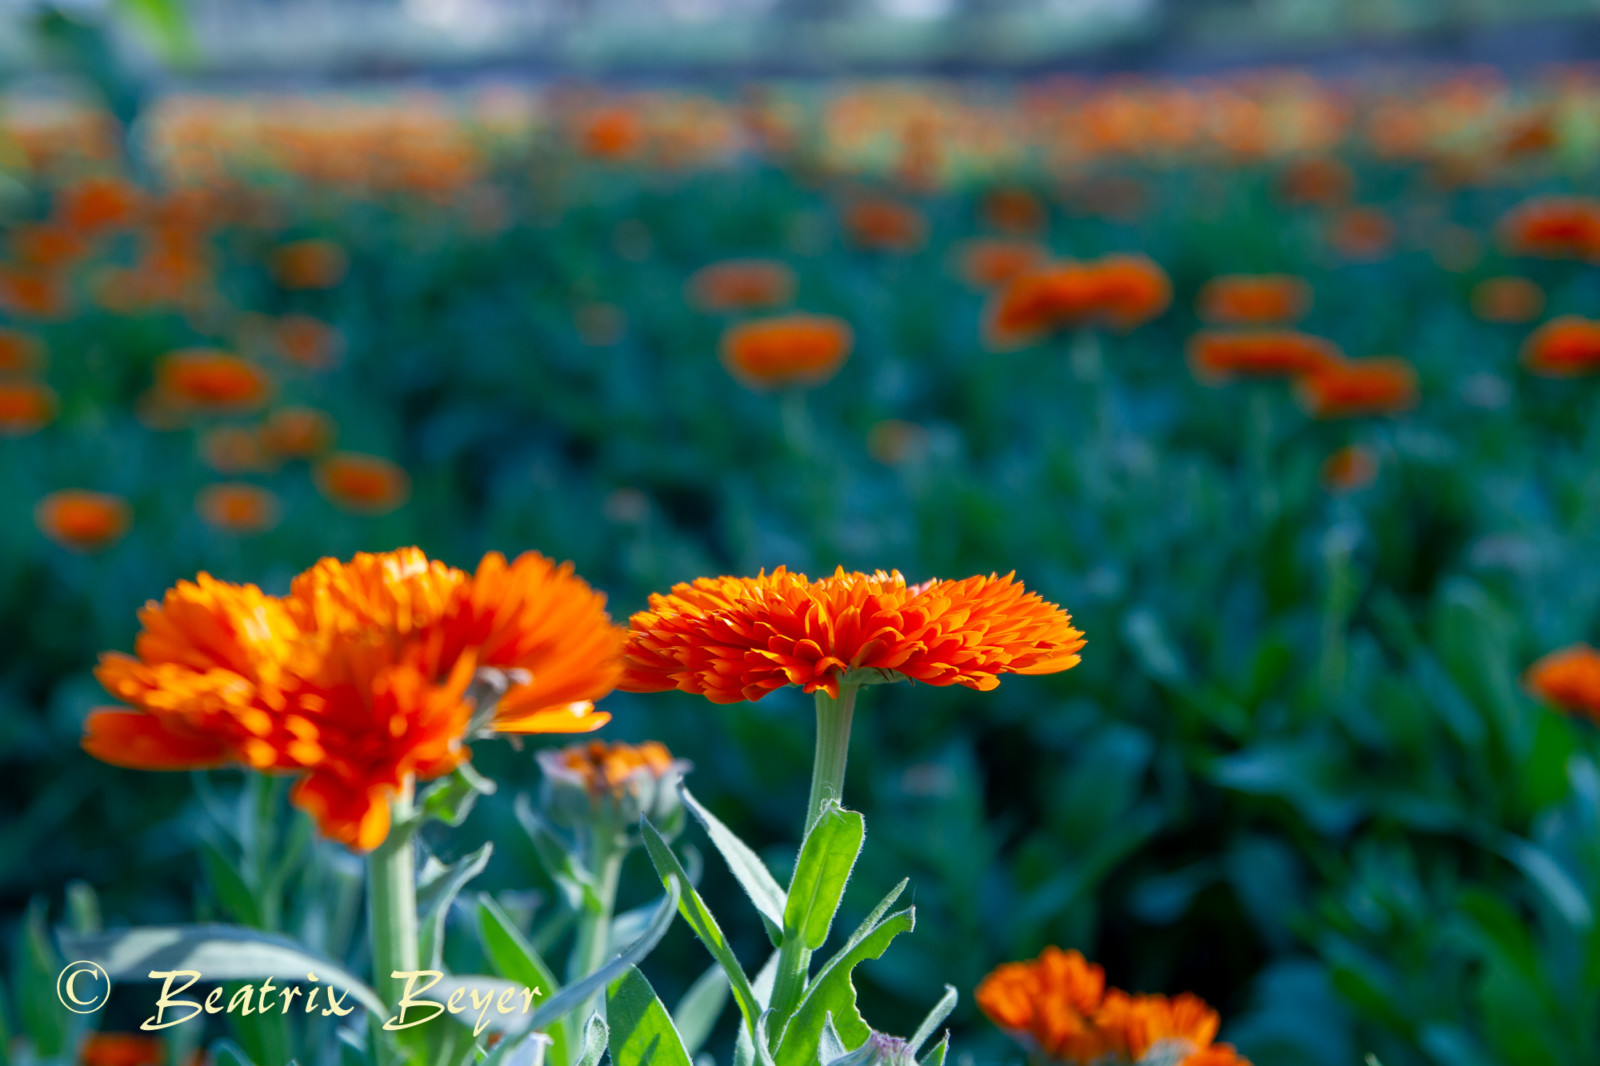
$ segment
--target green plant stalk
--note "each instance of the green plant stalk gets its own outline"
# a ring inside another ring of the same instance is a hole
[[[568,964],[567,980],[569,985],[597,971],[607,958],[617,890],[622,863],[627,849],[612,825],[605,823],[596,826],[588,833],[584,848],[586,863],[594,879],[597,905],[586,907],[578,917],[574,945]]]
[[[419,947],[412,818],[414,784],[409,776],[391,804],[391,828],[388,838],[368,855],[368,925],[374,972],[374,987],[380,999],[391,1009],[399,1002],[406,982],[392,978],[391,973],[419,970]],[[380,1043],[380,1061],[393,1061],[393,1053]]]
[[[842,802],[851,726],[858,685],[841,682],[837,700],[820,689],[816,693],[817,735],[810,795],[808,801],[804,836],[809,836],[828,801]],[[798,1005],[809,977],[810,952],[797,937],[785,937],[780,947],[773,993],[770,1005],[775,1014],[769,1030],[774,1038],[781,1034],[789,1016]]]

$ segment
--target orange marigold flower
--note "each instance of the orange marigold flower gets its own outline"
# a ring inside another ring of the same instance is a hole
[[[958,684],[985,691],[996,687],[1001,673],[1041,674],[1062,671],[1077,665],[1084,640],[1065,611],[1027,591],[1009,575],[933,581],[910,587],[898,572],[848,573],[842,570],[815,582],[781,568],[754,578],[702,578],[650,597],[649,608],[632,616],[621,689],[640,693],[676,689],[702,695],[717,703],[752,701],[790,684],[838,698],[840,681],[855,671],[872,671],[880,679],[910,679],[940,686]]]
[[[975,995],[978,1006],[993,1022],[1019,1040],[1032,1045],[1056,1063],[1088,1064],[1107,1051],[1104,1039],[1092,1023],[1106,993],[1103,968],[1086,961],[1080,953],[1049,947],[1034,961],[1004,964],[993,971],[978,985]]]
[[[1171,284],[1164,271],[1149,258],[1137,255],[1112,255],[1095,262],[1054,264],[1022,274],[1001,290],[991,302],[985,320],[985,339],[990,349],[1003,350],[1032,343],[1057,330],[1102,323],[1121,329],[1130,329],[1161,314],[1171,302]]]
[[[18,437],[32,434],[47,425],[54,419],[57,407],[56,394],[46,386],[30,382],[0,382],[0,437]]]
[[[1409,362],[1398,358],[1373,358],[1356,361],[1344,361],[1329,365],[1301,378],[1298,388],[1299,399],[1308,412],[1318,418],[1333,418],[1396,414],[1411,409],[1417,403],[1418,389],[1416,372]]]
[[[1196,996],[1185,993],[1170,999],[1159,995],[1132,995],[1113,988],[1106,996],[1095,1019],[1096,1026],[1106,1035],[1111,1046],[1136,1060],[1142,1058],[1153,1048],[1170,1042],[1185,1051],[1201,1050],[1211,1045],[1221,1024],[1217,1013]]]
[[[1510,254],[1547,258],[1590,260],[1600,259],[1600,199],[1550,196],[1529,200],[1511,211],[1502,219],[1499,229],[1502,244]]]
[[[1041,266],[1048,256],[1042,247],[1032,242],[1009,239],[990,239],[965,240],[955,248],[955,270],[962,279],[976,288],[989,289],[1004,285],[1024,274]]]
[[[329,456],[317,464],[314,471],[314,481],[322,495],[341,509],[360,514],[383,514],[391,512],[403,505],[410,495],[410,477],[400,466],[383,457],[353,452],[340,452]]]
[[[1382,212],[1375,208],[1353,207],[1340,212],[1331,223],[1328,238],[1332,247],[1347,259],[1359,261],[1376,261],[1388,255],[1394,243],[1395,229],[1393,222]]]
[[[1311,157],[1294,161],[1284,170],[1279,187],[1280,195],[1289,204],[1330,204],[1346,202],[1352,195],[1355,187],[1354,174],[1346,164],[1331,157]]]
[[[792,300],[796,287],[795,271],[782,262],[764,259],[732,259],[708,265],[691,276],[687,284],[688,299],[696,308],[712,312],[783,306]]]
[[[308,369],[318,370],[327,369],[337,364],[344,345],[343,335],[338,329],[311,316],[300,314],[287,314],[278,319],[273,326],[274,345],[279,354],[287,361]]]
[[[38,339],[20,331],[0,328],[0,374],[24,374],[36,371],[44,364],[44,346]]]
[[[1326,458],[1321,468],[1321,482],[1331,493],[1346,493],[1356,491],[1371,485],[1378,475],[1378,461],[1370,451],[1357,445],[1349,445],[1335,451]]]
[[[125,534],[132,517],[127,502],[119,496],[79,489],[63,489],[49,494],[37,504],[34,512],[36,525],[48,537],[64,547],[87,552],[102,550],[113,544]]]
[[[1600,321],[1573,315],[1564,315],[1551,320],[1534,331],[1523,343],[1521,358],[1529,372],[1549,377],[1571,377],[1600,372]]]
[[[79,1054],[79,1066],[163,1066],[167,1060],[165,1044],[158,1038],[140,1033],[107,1032],[90,1034],[83,1042]]]
[[[221,483],[204,487],[196,498],[196,509],[208,524],[223,532],[237,534],[252,534],[266,531],[277,525],[281,512],[281,505],[275,494],[263,488],[245,483]]]
[[[1225,275],[1211,279],[1200,290],[1196,302],[1198,314],[1209,322],[1227,325],[1269,325],[1293,322],[1303,316],[1311,305],[1312,293],[1309,285],[1304,279],[1290,275],[1271,274],[1267,275]]]
[[[1041,232],[1048,223],[1048,213],[1044,205],[1036,195],[1027,189],[1018,187],[994,189],[985,195],[982,202],[981,213],[986,224],[1001,232],[1016,236],[1030,236]]]
[[[310,407],[290,406],[273,411],[268,417],[261,430],[261,441],[272,454],[287,458],[311,458],[324,452],[332,443],[338,430],[330,416],[324,412]]]
[[[1312,335],[1293,331],[1199,331],[1191,337],[1187,347],[1188,362],[1195,378],[1208,383],[1221,383],[1237,377],[1292,377],[1317,372],[1342,362],[1342,353],[1332,342]]]
[[[865,198],[852,202],[845,210],[843,218],[844,227],[852,242],[858,246],[869,250],[904,253],[918,250],[925,242],[927,225],[922,213],[913,207],[885,198]]]
[[[1470,301],[1473,313],[1484,322],[1511,324],[1529,322],[1539,317],[1545,306],[1545,294],[1537,284],[1525,278],[1513,276],[1487,278],[1477,284],[1471,292]]]
[[[282,287],[293,289],[328,289],[336,286],[344,279],[349,267],[348,255],[340,245],[327,239],[305,239],[284,244],[275,250],[272,261],[273,271]]]
[[[587,116],[579,132],[579,143],[586,154],[599,159],[616,160],[626,159],[638,153],[643,145],[645,137],[643,125],[638,115],[629,109],[619,106],[598,110]]]
[[[855,336],[847,322],[834,316],[804,313],[793,313],[733,325],[724,333],[721,343],[721,358],[732,374],[748,386],[759,388],[820,384],[833,376],[851,352]]]
[[[136,218],[143,198],[137,187],[121,179],[110,176],[93,176],[61,189],[57,196],[55,214],[66,225],[81,232],[96,233],[126,225]]]
[[[598,795],[610,792],[626,784],[641,769],[657,779],[683,763],[675,760],[665,745],[655,741],[649,741],[636,745],[620,742],[589,741],[542,753],[541,763],[560,768],[577,779],[590,794]]]
[[[250,410],[263,405],[270,393],[270,382],[263,370],[247,360],[221,350],[198,348],[175,351],[163,357],[156,367],[157,388],[165,395],[182,404],[204,412],[234,412]]]
[[[1600,720],[1600,652],[1587,645],[1579,644],[1546,655],[1533,664],[1526,673],[1524,683],[1533,693],[1568,713],[1582,714]]]
[[[1235,1048],[1227,1044],[1213,1044],[1194,1053],[1183,1059],[1178,1066],[1251,1066],[1250,1061],[1239,1055]]]

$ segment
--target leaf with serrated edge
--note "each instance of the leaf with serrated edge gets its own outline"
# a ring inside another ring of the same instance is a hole
[[[922,1046],[932,1035],[937,1028],[954,1009],[958,1001],[958,994],[954,986],[946,984],[943,996],[929,1012],[908,1042],[908,1051],[914,1056],[920,1052]]]
[[[728,1001],[730,989],[726,975],[718,962],[714,963],[689,987],[672,1012],[673,1023],[688,1054],[692,1057],[697,1054],[714,1027]]]
[[[851,978],[852,971],[860,962],[880,957],[894,937],[914,928],[914,908],[908,908],[884,919],[861,936],[857,937],[817,975],[782,1034],[776,1057],[777,1066],[809,1066],[814,1061],[824,1018],[831,1010],[840,1039],[847,1048],[856,1048],[869,1038],[871,1030],[860,1017]]]
[[[843,809],[835,803],[825,806],[802,846],[791,883],[783,916],[785,938],[797,937],[808,950],[817,951],[825,942],[864,840],[864,821],[860,813]]]
[[[680,792],[685,806],[702,826],[762,918],[774,947],[780,943],[786,900],[785,892],[755,852],[696,800],[686,787],[680,786]]]
[[[669,886],[676,885],[680,893],[678,907],[687,923],[728,975],[733,995],[747,1026],[753,1030],[761,1009],[745,974],[723,936],[719,926],[689,881],[683,868],[664,840],[647,819],[640,818],[641,833],[647,850],[663,883]]]
[[[609,1044],[613,1066],[691,1066],[690,1059],[668,1014],[648,982],[636,967],[630,967],[610,985],[607,992],[606,1011],[610,1033]]]

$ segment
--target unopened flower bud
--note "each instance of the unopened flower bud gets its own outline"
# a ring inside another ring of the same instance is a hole
[[[594,741],[539,751],[536,756],[544,775],[540,804],[554,823],[572,828],[607,824],[624,833],[635,826],[643,815],[666,836],[674,835],[681,826],[683,817],[678,788],[681,778],[691,767],[687,760],[675,759],[664,745],[651,741],[636,745]]]

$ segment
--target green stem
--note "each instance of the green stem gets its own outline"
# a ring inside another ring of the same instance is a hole
[[[850,732],[857,685],[841,683],[837,700],[820,690],[816,694],[817,736],[810,796],[808,801],[805,832],[808,837],[828,801],[842,802]],[[782,1033],[784,1024],[801,999],[808,981],[811,952],[798,939],[786,937],[780,947],[771,1005],[775,1015],[769,1029],[773,1034]]]
[[[413,782],[408,778],[391,804],[391,828],[388,838],[368,855],[368,922],[374,973],[374,987],[380,999],[391,1009],[399,1002],[407,982],[391,977],[394,972],[419,970],[419,943],[415,883],[415,859],[410,820],[413,810]]]
[[[568,966],[567,983],[573,983],[598,970],[607,959],[617,889],[625,848],[618,846],[610,825],[595,826],[588,840],[586,850],[589,869],[594,876],[598,906],[585,908],[579,917],[573,951]]]

